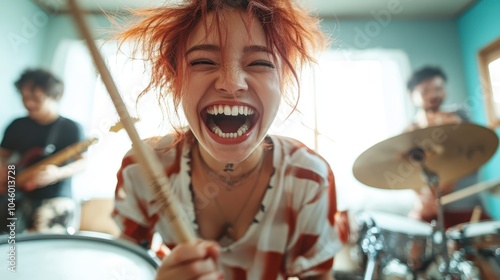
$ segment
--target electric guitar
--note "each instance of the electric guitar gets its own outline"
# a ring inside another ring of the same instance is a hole
[[[66,162],[66,161],[79,155],[86,149],[90,146],[96,143],[98,139],[94,137],[74,144],[69,146],[58,152],[24,169],[15,175],[16,180],[16,186],[21,187],[25,184],[38,172],[45,166],[50,165],[55,165],[59,166]]]

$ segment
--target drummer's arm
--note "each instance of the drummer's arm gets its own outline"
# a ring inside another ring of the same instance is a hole
[[[437,207],[435,190],[429,186],[428,187],[424,187],[416,191],[417,195],[417,200],[413,207],[408,214],[409,217],[414,218],[420,220],[436,215],[438,210]],[[452,192],[455,186],[455,182],[448,182],[450,183],[443,184],[439,186],[440,196]]]
[[[447,194],[453,192],[454,188],[456,184],[456,182],[448,182],[448,183],[440,185],[441,196],[442,195]]]
[[[452,181],[454,182],[448,182],[444,184],[439,185],[440,194],[441,196],[445,194],[447,194],[453,191],[456,184],[456,182]],[[435,189],[431,186],[427,186],[417,190],[417,192],[419,195],[423,195],[422,194],[430,191],[432,193],[433,201],[435,198]]]

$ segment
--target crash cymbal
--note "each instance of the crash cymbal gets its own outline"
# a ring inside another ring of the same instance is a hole
[[[357,180],[369,186],[385,189],[419,189],[423,186],[427,185],[422,166],[438,175],[439,184],[450,183],[474,171],[489,160],[497,149],[499,140],[495,132],[485,127],[467,123],[428,127],[401,134],[378,143],[363,152],[356,160],[353,166],[353,173]]]

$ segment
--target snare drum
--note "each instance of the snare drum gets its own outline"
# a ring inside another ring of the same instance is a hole
[[[66,279],[78,280],[99,279],[105,280],[132,279],[154,279],[159,262],[157,258],[149,255],[145,249],[126,241],[115,239],[106,234],[88,233],[83,233],[76,235],[19,234],[15,236],[0,236],[0,251],[3,257],[7,256],[7,262],[2,262],[3,266],[0,272],[0,279],[37,279],[41,280]]]
[[[422,268],[425,264],[431,261],[433,255],[432,234],[433,230],[430,224],[415,220],[404,216],[381,212],[363,212],[359,218],[362,232],[359,235],[360,242],[363,242],[363,238],[366,238],[366,234],[370,228],[378,227],[379,231],[378,239],[381,245],[379,256],[382,266],[386,265],[390,262],[395,259],[408,266],[411,271],[415,271]]]

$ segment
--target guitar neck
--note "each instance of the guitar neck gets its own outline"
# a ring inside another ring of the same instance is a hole
[[[90,138],[90,139],[83,141],[77,143],[67,147],[53,155],[46,158],[27,168],[17,175],[16,179],[16,183],[19,187],[23,185],[37,172],[43,167],[47,165],[61,165],[69,159],[74,157],[80,154],[87,148],[91,145],[97,142],[97,138]]]

